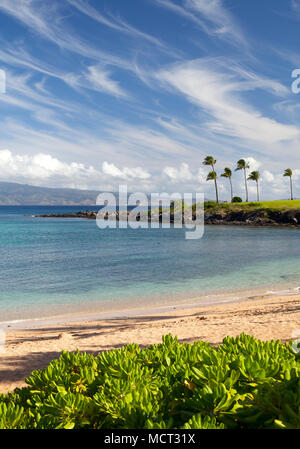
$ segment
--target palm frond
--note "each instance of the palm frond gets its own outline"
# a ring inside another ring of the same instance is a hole
[[[230,168],[226,167],[224,170],[224,172],[225,173],[221,174],[221,177],[231,178],[232,176],[232,172]]]
[[[215,172],[213,171],[212,171],[208,173],[207,177],[207,181],[212,180],[216,180],[217,176]]]
[[[204,165],[211,166],[215,165],[217,161],[215,160],[213,156],[208,156],[204,159],[203,164]]]
[[[286,169],[283,175],[285,177],[291,177],[293,174],[292,170],[289,168],[287,169]]]
[[[237,169],[236,167],[235,171],[246,169],[249,169],[250,167],[249,163],[247,163],[245,159],[240,159],[237,163]]]
[[[247,179],[250,180],[258,182],[258,181],[260,177],[260,173],[257,171],[252,171],[248,177]]]

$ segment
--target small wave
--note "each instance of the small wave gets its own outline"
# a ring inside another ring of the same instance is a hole
[[[292,288],[285,290],[268,290],[264,293],[267,295],[290,295],[292,294],[300,291],[300,287],[294,287],[296,288]]]

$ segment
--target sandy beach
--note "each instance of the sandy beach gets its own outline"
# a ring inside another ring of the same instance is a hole
[[[12,391],[17,387],[25,386],[24,380],[34,369],[44,369],[51,360],[59,357],[62,350],[74,351],[78,350],[96,354],[100,351],[119,348],[127,344],[135,342],[142,347],[152,344],[161,342],[162,335],[169,334],[177,335],[180,341],[189,343],[201,339],[215,345],[219,344],[226,335],[236,336],[244,332],[264,340],[279,339],[283,342],[300,337],[300,294],[286,296],[267,295],[263,296],[251,296],[242,301],[238,302],[191,308],[170,308],[169,312],[159,313],[146,313],[141,315],[93,321],[82,319],[70,322],[62,322],[23,329],[12,329],[7,331],[5,351],[0,354],[0,393]]]

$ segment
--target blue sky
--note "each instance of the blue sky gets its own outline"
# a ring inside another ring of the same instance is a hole
[[[6,93],[0,94],[1,139],[0,144],[0,180],[22,182],[37,185],[115,190],[119,184],[127,184],[130,191],[204,192],[213,198],[213,184],[206,182],[207,169],[201,165],[205,155],[215,155],[219,174],[226,165],[234,169],[238,158],[248,158],[252,170],[260,169],[262,198],[288,198],[289,184],[282,174],[286,167],[294,169],[295,193],[300,198],[300,129],[299,125],[300,97],[291,91],[291,71],[300,68],[300,49],[298,45],[300,18],[300,0],[26,0],[0,0],[0,69],[6,73]],[[243,195],[243,175],[238,171],[233,178],[235,194]],[[229,192],[227,179],[219,178],[221,199],[227,200]],[[250,185],[250,196],[255,199],[256,185]]]

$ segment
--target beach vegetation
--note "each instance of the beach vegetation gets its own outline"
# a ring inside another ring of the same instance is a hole
[[[232,203],[241,203],[243,202],[242,198],[238,196],[234,196],[232,199]]]
[[[211,209],[216,207],[217,205],[218,204],[214,201],[206,201],[204,204],[204,208],[207,209]]]
[[[241,333],[239,337],[227,337],[216,347],[200,340],[192,344],[182,343],[170,335],[164,336],[161,344],[154,344],[142,349],[135,343],[116,350],[104,351],[95,356],[85,353],[63,351],[59,359],[52,361],[44,370],[35,370],[26,380],[27,386],[5,395],[0,395],[0,429],[186,429],[300,429],[300,372],[299,345],[292,342],[262,341]]]
[[[232,203],[223,203],[217,204],[212,201],[207,201],[203,204],[205,209],[209,209],[222,210],[222,209],[235,211],[238,210],[250,211],[263,209],[267,211],[268,210],[277,211],[300,210],[300,200],[276,200],[274,201],[244,202],[233,201]]]

